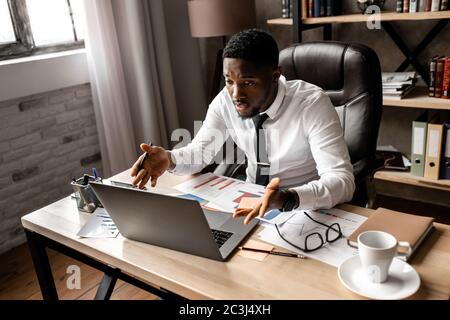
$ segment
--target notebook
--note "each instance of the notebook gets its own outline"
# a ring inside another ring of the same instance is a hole
[[[404,213],[383,208],[378,208],[366,221],[347,238],[348,246],[357,247],[357,238],[359,234],[365,231],[374,230],[384,231],[393,235],[399,241],[405,241],[410,243],[412,249],[411,253],[407,258],[413,255],[418,246],[419,246],[426,236],[432,230],[434,218],[430,217],[418,216]]]

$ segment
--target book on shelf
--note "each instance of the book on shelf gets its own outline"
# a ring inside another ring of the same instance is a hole
[[[391,93],[388,91],[385,92],[385,89],[383,89],[383,97],[386,99],[400,100],[406,98],[414,89],[416,87],[411,85],[400,91],[398,91],[395,93]]]
[[[407,86],[389,87],[383,88],[383,95],[399,95],[403,93],[404,91],[408,90],[413,87],[410,85],[405,85]]]
[[[320,11],[321,1],[319,0],[313,0],[314,2],[314,13],[313,17],[320,17]]]
[[[403,0],[397,0],[396,3],[396,12],[398,13],[402,13],[403,11]]]
[[[388,86],[410,85],[414,84],[417,79],[417,73],[413,71],[411,72],[383,72],[382,75],[382,81],[383,87]]]
[[[396,0],[396,7],[395,11],[398,13],[406,13],[427,12],[431,12],[444,11],[448,10],[448,0]]]
[[[434,218],[430,217],[420,216],[404,213],[383,208],[379,208],[347,238],[348,246],[357,247],[357,238],[362,232],[374,230],[383,231],[391,234],[399,241],[405,241],[409,243],[411,247],[411,254],[406,257],[406,261],[415,253],[417,249],[431,231],[433,227]]]
[[[417,81],[418,77],[416,72],[383,72],[382,75],[382,79],[383,97],[391,99],[402,99],[413,90]]]
[[[430,65],[430,76],[429,91],[429,95],[430,97],[434,97],[435,95],[435,89],[436,71],[436,61],[438,57],[439,56],[433,56],[435,57],[431,58]]]
[[[443,179],[450,179],[450,122],[448,122],[444,124],[443,133],[443,147],[441,160],[440,173],[440,178]]]
[[[282,18],[289,18],[290,16],[290,0],[281,0]]]
[[[445,99],[449,99],[450,81],[450,59],[448,56],[445,60],[443,72],[442,83],[442,89],[441,98]]]
[[[436,66],[435,85],[435,91],[434,95],[436,98],[440,98],[442,94],[443,74],[444,69],[445,57],[442,56],[437,59],[436,60]]]
[[[404,0],[403,3],[403,12],[405,13],[409,13],[410,5],[410,0]]]
[[[410,13],[414,13],[418,11],[417,8],[418,10],[418,0],[410,0],[410,6],[409,11]]]
[[[425,5],[424,0],[418,0],[418,7],[417,11],[420,12],[424,12],[425,10]]]
[[[308,17],[314,17],[314,0],[302,0],[304,1],[308,1]]]
[[[342,7],[341,1],[335,0],[303,0],[302,4],[307,13],[307,17],[318,17],[333,16],[340,15]]]
[[[442,0],[432,0],[431,3],[431,10],[429,11],[434,12],[440,11],[440,1]]]

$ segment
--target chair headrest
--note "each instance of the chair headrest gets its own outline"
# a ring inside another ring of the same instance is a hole
[[[292,45],[280,52],[280,65],[282,69],[282,73],[287,80],[300,79],[318,86],[325,90],[335,106],[344,105],[347,101],[351,100],[364,93],[372,93],[374,89],[381,85],[381,74],[379,60],[375,52],[368,47],[360,44],[352,44],[334,41],[316,41]]]

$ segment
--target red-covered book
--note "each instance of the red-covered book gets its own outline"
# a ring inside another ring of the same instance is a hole
[[[446,57],[444,65],[443,75],[442,88],[442,94],[441,98],[448,99],[449,99],[450,79],[450,57]]]

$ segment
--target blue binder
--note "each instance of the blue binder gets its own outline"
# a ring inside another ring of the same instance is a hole
[[[450,179],[450,123],[446,123],[444,124],[443,137],[443,144],[441,161],[440,172],[440,179]]]

